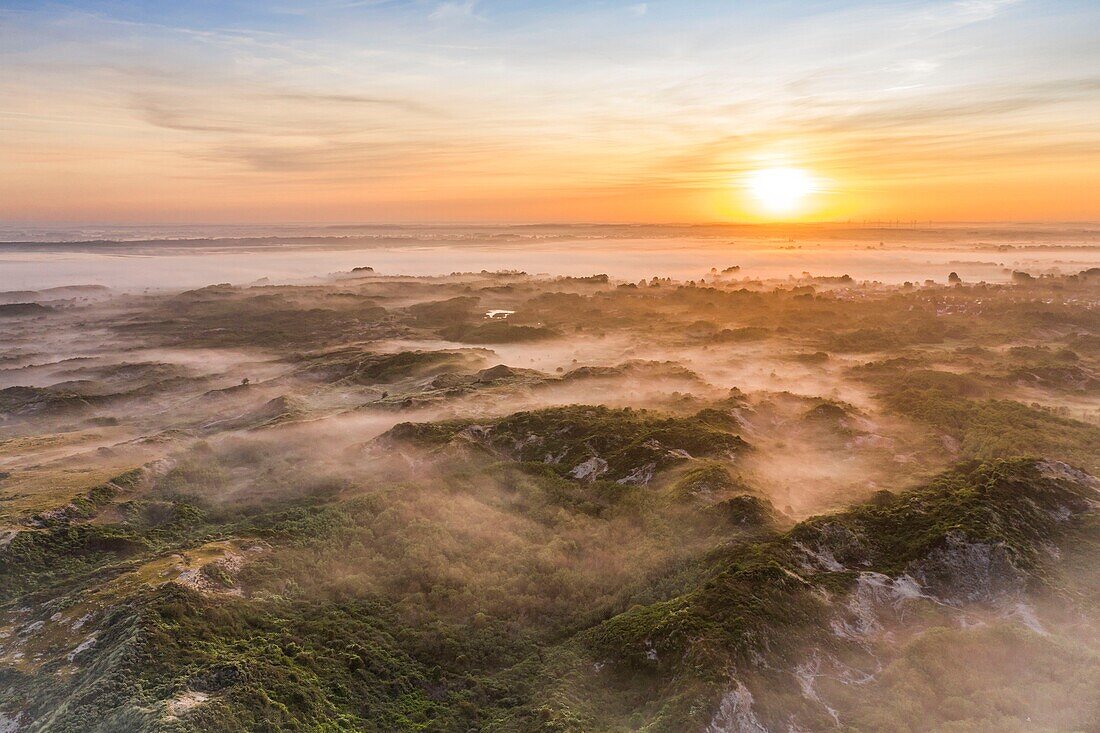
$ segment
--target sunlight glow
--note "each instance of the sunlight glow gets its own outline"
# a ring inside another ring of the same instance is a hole
[[[788,216],[798,214],[803,210],[808,196],[819,189],[814,177],[807,171],[799,168],[769,168],[749,172],[746,177],[745,184],[763,214]]]

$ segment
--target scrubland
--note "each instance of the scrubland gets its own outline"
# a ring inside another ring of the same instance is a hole
[[[19,293],[19,307],[0,317],[0,580],[0,731],[708,731],[1095,731],[1100,715],[1100,563],[1100,271],[1013,278],[1013,282],[885,285],[832,274],[770,281],[719,263],[699,279],[535,276],[513,270],[404,278],[361,269],[298,285],[214,285],[193,290],[75,298]]]

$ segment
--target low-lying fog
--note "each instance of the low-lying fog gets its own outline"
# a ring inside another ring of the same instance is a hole
[[[637,730],[662,705],[672,730],[948,730],[947,724],[905,728],[899,722],[965,715],[981,723],[949,730],[1088,731],[1100,666],[1096,636],[1095,512],[1100,466],[1100,269],[1100,248],[1088,233],[955,232],[932,244],[910,232],[860,238],[703,236],[681,233],[543,231],[531,236],[405,232],[344,242],[271,239],[0,245],[0,599],[0,685],[23,685],[15,706],[0,698],[0,733],[13,715],[54,715],[105,669],[125,679],[115,610],[144,608],[169,591],[219,610],[171,636],[239,654],[242,666],[274,649],[281,669],[301,670],[287,699],[330,699],[308,681],[333,672],[338,702],[393,694],[389,669],[373,683],[347,640],[393,638],[401,654],[445,672],[427,688],[446,697],[472,680],[488,689],[518,670],[531,678],[516,691],[490,692],[482,705],[548,711],[565,699],[598,722],[583,730]],[[234,698],[236,675],[207,674],[226,654],[198,662],[157,650],[172,680],[139,705],[156,717],[190,691],[204,691],[192,714],[247,708],[252,698]],[[248,646],[237,613],[295,631],[294,643]],[[1023,578],[1056,578],[1065,598],[1026,586]],[[257,690],[271,683],[266,667],[254,667]],[[954,704],[960,680],[980,684]],[[447,730],[484,729],[475,719]],[[1028,562],[1017,568],[1004,542]]]
[[[689,231],[647,228],[642,236],[598,231],[578,234],[573,228],[547,229],[534,234],[505,227],[449,236],[421,230],[401,231],[400,236],[291,236],[283,230],[278,238],[231,232],[235,239],[153,239],[138,241],[0,241],[0,271],[4,290],[29,290],[76,284],[99,284],[125,291],[198,287],[216,282],[244,284],[263,278],[276,283],[293,282],[368,265],[383,274],[441,275],[456,271],[507,270],[578,276],[601,272],[629,281],[659,275],[684,280],[711,277],[711,268],[740,267],[734,278],[771,279],[802,275],[849,275],[858,280],[876,280],[890,284],[931,279],[943,282],[951,270],[970,281],[1005,282],[1014,268],[1038,272],[1073,272],[1100,265],[1100,234],[1091,230],[1014,232],[1010,238],[995,228],[945,234],[938,230],[900,229],[839,230],[802,228],[787,232],[767,230],[700,236]],[[8,232],[2,236],[30,240],[28,232]]]

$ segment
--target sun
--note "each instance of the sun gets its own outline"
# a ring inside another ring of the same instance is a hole
[[[768,168],[749,172],[745,178],[745,186],[756,201],[762,212],[771,215],[795,215],[804,208],[807,197],[818,190],[815,178],[806,170],[798,168]]]

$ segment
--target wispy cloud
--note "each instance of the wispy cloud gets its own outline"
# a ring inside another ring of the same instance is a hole
[[[972,24],[990,20],[1010,7],[1024,1],[1022,0],[955,0],[951,2],[930,5],[921,14],[924,20],[931,26],[941,30],[950,30]]]
[[[465,0],[461,2],[455,1],[444,2],[436,6],[429,16],[429,20],[436,21],[443,21],[464,18],[468,18],[475,17],[475,7],[478,0]]]
[[[1100,52],[1087,32],[1100,10],[1076,5],[1059,16],[1015,0],[916,0],[902,4],[833,4],[792,16],[763,5],[752,10],[722,3],[674,14],[672,2],[484,6],[472,1],[331,0],[254,16],[173,23],[152,13],[138,20],[57,9],[0,14],[0,164],[13,173],[0,180],[0,215],[34,206],[63,182],[72,200],[92,208],[107,195],[132,198],[135,212],[158,186],[169,199],[171,182],[184,179],[212,205],[288,187],[287,206],[316,206],[319,197],[336,202],[449,200],[474,187],[481,198],[527,199],[532,210],[565,205],[545,193],[580,199],[597,191],[646,195],[660,212],[670,191],[720,191],[732,175],[771,159],[820,169],[865,190],[913,181],[985,178],[991,188],[1013,170],[1060,170],[1076,191],[1100,187],[1100,131],[1086,121],[1100,117]],[[103,186],[102,160],[122,161],[110,168],[111,186]],[[661,23],[623,21],[628,17],[654,16],[660,8]],[[287,23],[294,8],[308,14],[308,23]]]

